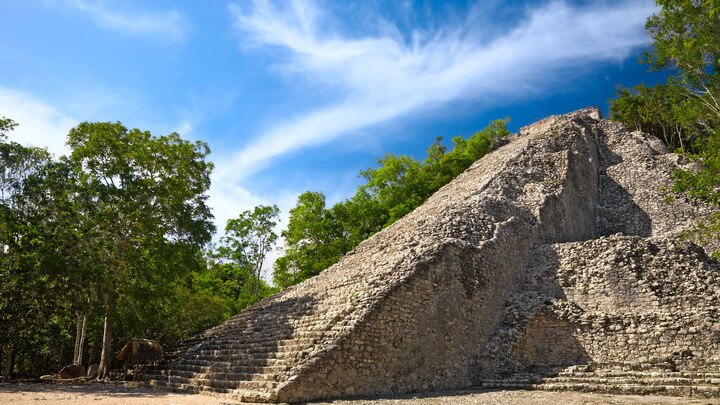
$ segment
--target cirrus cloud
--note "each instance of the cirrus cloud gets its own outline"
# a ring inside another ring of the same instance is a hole
[[[130,35],[143,35],[158,36],[171,42],[181,42],[185,39],[189,22],[186,16],[178,10],[174,9],[151,12],[147,11],[139,12],[128,12],[109,7],[106,2],[97,0],[72,0],[69,5],[90,17],[93,22],[101,28],[108,29]]]
[[[621,61],[649,42],[644,30],[644,21],[656,9],[651,1],[630,1],[617,4],[597,3],[579,7],[557,0],[525,10],[524,16],[505,31],[487,25],[482,13],[470,11],[465,21],[435,27],[432,31],[413,30],[408,41],[389,22],[383,21],[379,33],[362,37],[349,37],[330,30],[322,23],[339,18],[323,12],[313,3],[301,0],[279,3],[256,0],[249,6],[230,5],[236,29],[243,34],[245,47],[271,48],[285,56],[285,60],[279,67],[284,74],[303,78],[338,91],[342,95],[331,105],[326,105],[278,123],[253,137],[253,141],[225,162],[223,170],[238,181],[263,167],[277,157],[307,147],[332,141],[344,134],[460,100],[489,98],[514,99],[539,91],[559,82],[558,78],[573,78],[571,73],[596,64]]]

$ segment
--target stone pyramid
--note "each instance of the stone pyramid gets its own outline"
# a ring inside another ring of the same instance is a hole
[[[378,395],[477,386],[592,390],[706,396],[720,396],[720,265],[707,257],[704,248],[678,237],[712,209],[678,195],[666,204],[662,188],[668,186],[671,171],[685,164],[656,138],[601,119],[599,110],[591,108],[560,116],[553,116],[523,129],[511,142],[481,159],[404,218],[364,242],[318,276],[264,300],[219,325],[179,345],[149,376],[149,384],[199,392],[222,394],[248,402],[295,402],[325,398]]]

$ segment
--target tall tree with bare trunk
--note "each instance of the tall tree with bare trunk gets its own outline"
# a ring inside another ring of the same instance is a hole
[[[119,123],[100,122],[92,123],[84,122],[69,132],[68,143],[72,150],[70,158],[78,174],[78,201],[83,202],[83,249],[94,258],[96,265],[94,283],[103,312],[103,339],[99,372],[100,380],[108,377],[112,352],[112,339],[118,299],[143,299],[148,291],[157,291],[183,276],[185,269],[162,265],[162,259],[178,251],[196,251],[209,241],[214,230],[210,220],[212,216],[205,203],[212,164],[204,160],[210,151],[205,143],[184,141],[177,133],[159,137],[138,129],[129,130]]]

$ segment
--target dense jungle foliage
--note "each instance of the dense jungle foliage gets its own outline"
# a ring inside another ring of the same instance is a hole
[[[159,137],[135,129],[129,130],[118,123],[81,123],[68,134],[71,155],[53,159],[46,150],[8,142],[6,135],[16,124],[5,117],[0,123],[0,315],[3,376],[52,372],[67,364],[100,363],[100,376],[105,378],[119,348],[132,337],[155,338],[167,347],[217,323],[272,292],[261,276],[261,263],[277,237],[273,231],[277,207],[259,207],[228,222],[225,235],[216,248],[206,248],[215,230],[206,200],[212,164],[205,160],[210,151],[204,143],[184,141],[177,133]]]

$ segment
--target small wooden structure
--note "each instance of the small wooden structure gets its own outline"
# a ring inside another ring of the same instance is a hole
[[[117,355],[117,359],[124,362],[123,371],[126,376],[128,376],[128,372],[129,366],[133,365],[132,377],[137,380],[138,375],[143,373],[146,366],[153,365],[162,358],[163,350],[158,341],[146,339],[131,339]]]

